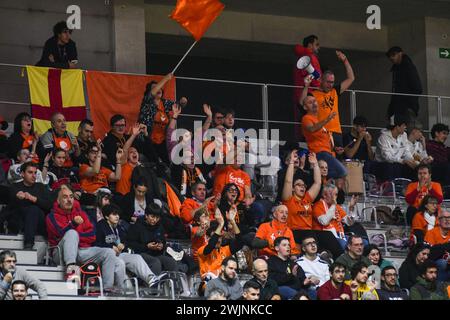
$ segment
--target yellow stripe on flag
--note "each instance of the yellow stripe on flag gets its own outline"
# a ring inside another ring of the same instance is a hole
[[[78,134],[78,128],[81,121],[69,121],[71,122],[66,122],[67,131],[68,131],[75,135],[76,137]]]
[[[86,105],[85,100],[83,86],[83,70],[62,70],[61,77],[61,91],[62,97],[63,107],[73,107],[84,106]]]
[[[35,133],[36,132],[40,135],[44,134],[50,127],[51,129],[51,122],[47,120],[45,120],[33,118],[33,124]]]
[[[50,106],[50,102],[48,86],[48,68],[42,67],[26,66],[28,76],[30,92],[30,98],[31,104],[43,106]]]

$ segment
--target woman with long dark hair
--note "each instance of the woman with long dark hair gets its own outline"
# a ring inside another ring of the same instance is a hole
[[[23,149],[27,149],[32,151],[33,143],[37,138],[34,135],[33,125],[31,115],[26,112],[22,112],[17,115],[14,120],[14,131],[8,139],[8,157],[11,159],[16,159],[18,152]]]
[[[401,288],[410,289],[417,281],[417,277],[420,276],[419,266],[429,258],[430,252],[430,246],[425,243],[418,243],[412,247],[405,260],[402,264],[399,270],[399,281]]]
[[[393,266],[392,262],[383,258],[382,255],[381,251],[378,246],[373,244],[370,244],[366,246],[365,245],[363,255],[367,257],[371,262],[372,264],[378,266],[382,271],[385,267],[389,266]]]

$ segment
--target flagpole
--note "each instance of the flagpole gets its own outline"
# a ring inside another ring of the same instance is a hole
[[[187,51],[175,67],[172,72],[173,75],[175,72],[189,53],[197,43],[199,41],[195,41]]]

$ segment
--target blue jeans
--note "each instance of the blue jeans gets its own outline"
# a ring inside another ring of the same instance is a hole
[[[326,161],[328,165],[328,177],[333,179],[337,178],[341,178],[346,176],[348,172],[344,165],[331,154],[327,152],[321,152],[317,153],[317,159]]]

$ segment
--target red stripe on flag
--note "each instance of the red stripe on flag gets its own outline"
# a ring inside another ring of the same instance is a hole
[[[62,96],[61,89],[61,77],[62,69],[49,69],[48,76],[48,84],[50,104],[51,109],[52,113],[58,112],[62,112],[63,106]],[[41,118],[44,119],[51,119],[50,118]]]
[[[62,108],[57,111],[62,113],[67,121],[81,121],[86,118],[86,110],[85,106],[77,106],[73,107],[68,107]],[[46,107],[38,105],[32,105],[32,114],[34,118],[42,120],[50,120],[53,113],[57,112],[54,108]]]

